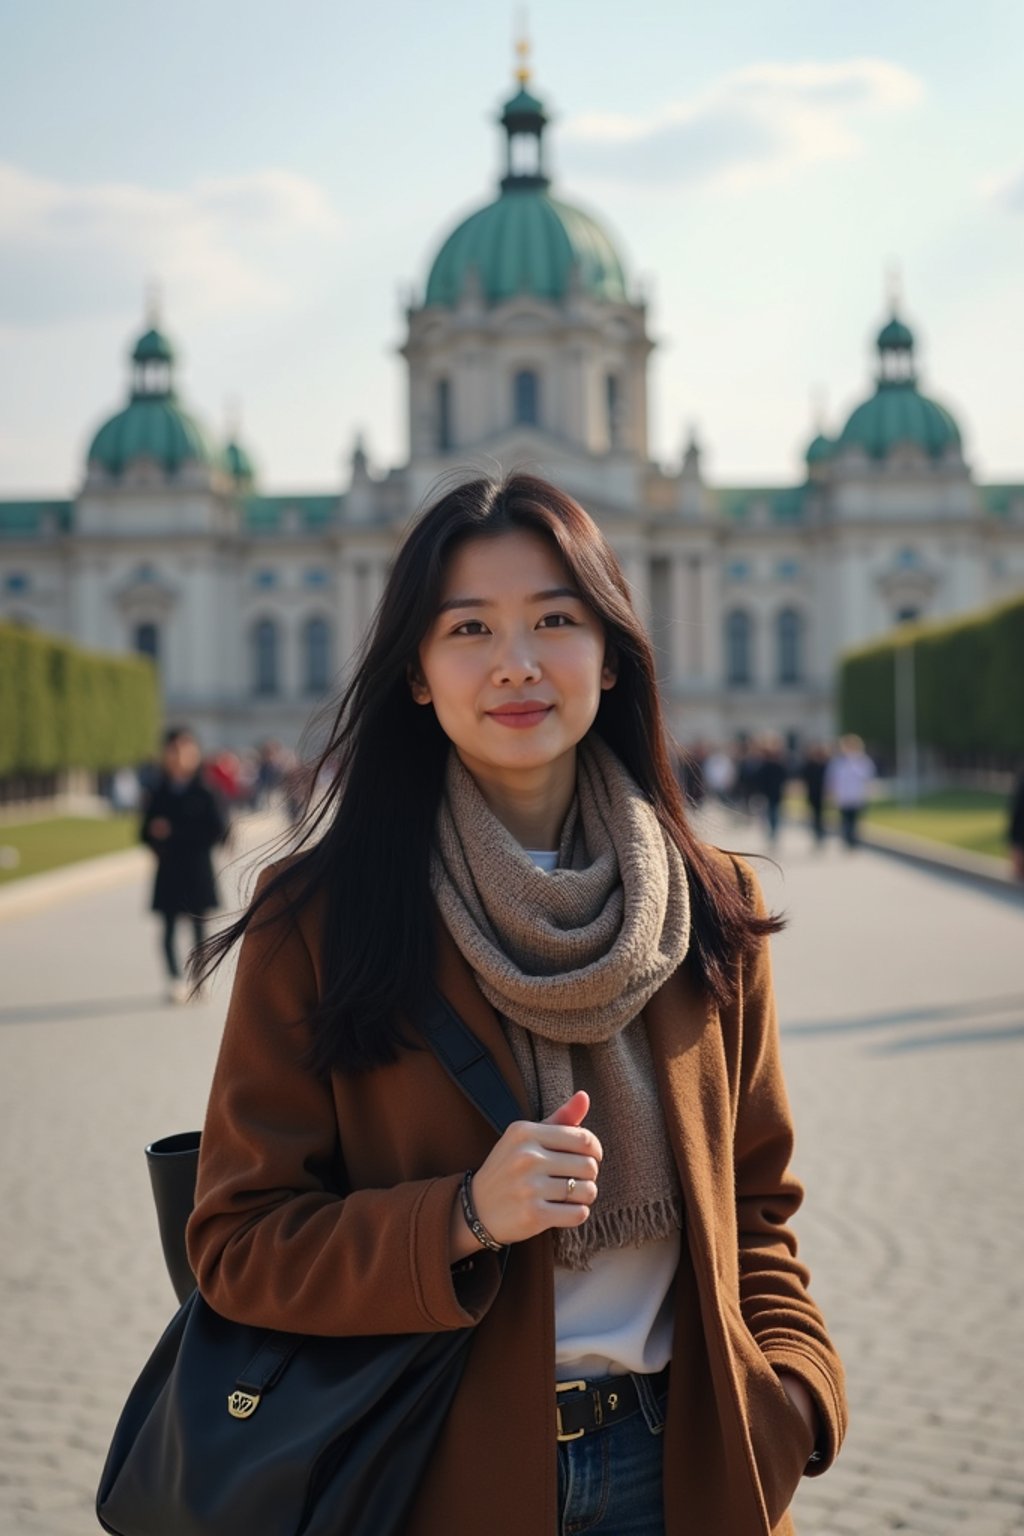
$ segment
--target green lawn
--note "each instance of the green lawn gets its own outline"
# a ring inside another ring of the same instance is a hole
[[[951,790],[924,795],[913,807],[892,801],[875,801],[865,812],[865,823],[949,844],[974,852],[1006,858],[1008,852],[1006,840],[1008,805],[1006,796],[978,790]]]
[[[23,823],[0,824],[0,884],[83,860],[133,847],[138,843],[138,817],[130,814],[103,818],[66,817]]]

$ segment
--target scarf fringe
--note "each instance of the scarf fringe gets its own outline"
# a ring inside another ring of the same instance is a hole
[[[638,1208],[608,1211],[592,1216],[581,1228],[556,1230],[556,1262],[560,1267],[581,1271],[590,1270],[592,1255],[601,1250],[641,1246],[649,1242],[664,1239],[683,1226],[684,1212],[681,1194],[653,1201]]]

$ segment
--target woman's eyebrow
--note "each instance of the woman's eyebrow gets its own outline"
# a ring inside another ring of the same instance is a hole
[[[440,604],[438,611],[439,615],[454,609],[471,608],[485,608],[494,605],[490,599],[469,597],[451,597]],[[579,593],[575,589],[567,587],[558,587],[534,594],[525,601],[532,603],[547,601],[562,597],[579,599]]]

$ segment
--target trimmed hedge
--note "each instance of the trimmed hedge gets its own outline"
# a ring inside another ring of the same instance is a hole
[[[0,775],[52,772],[67,769],[108,770],[142,761],[154,753],[161,714],[157,678],[152,662],[141,656],[116,656],[85,652],[63,639],[16,626],[0,625]]]
[[[839,715],[843,730],[856,732],[876,749],[895,750],[896,655],[907,648],[913,648],[917,743],[946,754],[977,753],[1024,754],[1024,598],[1017,598],[998,606],[951,622],[907,625],[883,640],[846,654],[840,663],[838,690]]]

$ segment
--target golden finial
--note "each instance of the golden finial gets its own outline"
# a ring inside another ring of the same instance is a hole
[[[517,80],[521,88],[525,88],[531,78],[530,56],[531,46],[527,33],[527,15],[525,7],[521,7],[518,14],[517,37],[515,44],[515,50],[519,61],[515,72]]]

